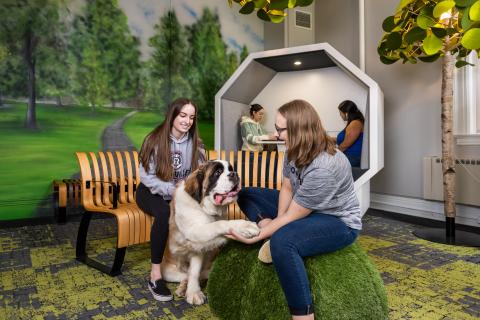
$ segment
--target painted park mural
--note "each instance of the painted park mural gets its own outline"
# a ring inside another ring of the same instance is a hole
[[[181,96],[192,98],[199,105],[200,133],[208,149],[213,147],[214,95],[249,52],[263,50],[263,23],[254,17],[241,17],[222,0],[3,0],[0,7],[0,221],[52,216],[52,180],[74,177],[79,169],[73,152],[139,148],[145,135],[161,121],[167,102]]]

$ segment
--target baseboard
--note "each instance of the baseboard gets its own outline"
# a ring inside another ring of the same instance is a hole
[[[370,207],[374,209],[429,219],[440,221],[444,221],[445,220],[444,216],[443,203],[438,201],[431,201],[422,199],[376,193],[370,193]],[[455,219],[457,223],[475,227],[480,227],[480,207],[467,206],[463,205],[457,205],[457,214]]]

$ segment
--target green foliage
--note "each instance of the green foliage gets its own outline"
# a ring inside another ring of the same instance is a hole
[[[238,66],[238,55],[233,52],[227,52],[227,47],[222,38],[218,15],[206,7],[197,22],[185,28],[179,23],[174,11],[170,11],[160,18],[160,22],[155,27],[155,34],[149,41],[150,45],[154,50],[151,58],[147,63],[142,77],[143,97],[145,105],[149,108],[161,109],[166,107],[171,101],[179,97],[191,98],[197,105],[199,109],[199,118],[206,120],[214,119],[214,96],[226,80]],[[248,50],[244,45],[240,57],[248,55]]]
[[[149,44],[154,50],[148,65],[150,73],[148,77],[151,84],[146,93],[146,105],[150,107],[159,108],[165,108],[170,102],[179,97],[189,96],[191,89],[186,77],[188,72],[187,66],[188,56],[187,46],[185,32],[183,28],[180,24],[174,11],[168,11],[164,16],[160,18],[160,22],[155,26],[155,35],[149,39]]]
[[[38,97],[56,98],[59,105],[62,105],[61,98],[70,94],[70,68],[68,64],[68,47],[66,31],[66,26],[62,21],[58,26],[56,41],[50,45],[41,47],[38,54],[39,60],[37,76]],[[67,15],[66,8],[60,6],[59,10],[63,15]]]
[[[388,64],[393,63],[401,59],[405,62],[416,63],[417,59],[426,62],[432,62],[443,56],[448,52],[457,56],[457,68],[470,64],[465,63],[465,58],[473,49],[480,55],[480,0],[402,0],[397,7],[395,14],[386,18],[381,26],[385,32],[378,46],[378,52],[382,62]]]
[[[31,88],[28,92],[30,104],[29,103],[25,124],[28,128],[37,128],[35,113],[37,91],[37,66],[46,67],[49,62],[55,55],[54,49],[62,45],[61,32],[62,23],[59,16],[60,0],[1,0],[0,5],[0,47],[5,48],[9,55],[0,62],[0,78],[7,77],[0,80],[0,92],[7,92],[11,95],[27,95],[26,88]],[[40,85],[45,85],[47,81],[41,81]]]
[[[265,21],[276,23],[282,22],[287,15],[284,11],[289,8],[300,7],[304,7],[308,6],[312,4],[313,0],[273,0],[269,1],[265,0],[228,0],[229,5],[232,7],[233,3],[234,2],[238,3],[241,7],[239,11],[242,14],[252,14],[256,9],[257,13],[257,17]]]
[[[74,77],[73,90],[80,101],[93,107],[104,104],[108,101],[113,105],[118,101],[135,98],[139,91],[139,79],[140,61],[139,40],[131,35],[126,16],[119,7],[117,0],[105,0],[101,1],[87,0],[84,14],[76,16],[73,23],[73,32],[71,36],[70,47],[71,57],[70,57]]]
[[[188,41],[190,45],[189,50],[189,58],[188,67],[189,73],[187,78],[192,88],[192,99],[198,104],[200,117],[205,120],[214,118],[214,96],[230,75],[228,71],[232,69],[227,58],[227,47],[223,41],[221,33],[221,28],[218,15],[207,8],[204,8],[201,18],[188,29],[189,34]]]
[[[388,316],[388,310],[386,292],[380,275],[365,253],[359,248],[356,243],[339,251],[311,258],[305,260],[313,298],[316,319],[353,319],[378,319],[385,320]],[[266,320],[289,319],[290,317],[284,295],[275,272],[273,265],[266,265],[258,261],[257,257],[259,244],[248,246],[233,241],[225,246],[216,259],[207,284],[207,289],[209,304],[215,315],[222,319]]]
[[[0,61],[0,97],[6,93],[11,97],[23,97],[27,94],[26,90],[27,74],[25,65],[22,57],[16,54],[12,54],[6,51],[5,57]],[[0,100],[0,105],[2,104]]]

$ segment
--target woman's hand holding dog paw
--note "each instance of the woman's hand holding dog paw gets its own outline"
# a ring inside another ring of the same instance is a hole
[[[255,223],[243,220],[234,220],[235,224],[233,226],[229,231],[229,233],[225,235],[227,238],[242,242],[248,244],[255,243],[261,239],[257,236],[260,234],[260,230]]]
[[[243,226],[240,228],[238,230],[239,233],[246,238],[252,238],[256,236],[260,233],[260,230],[256,223],[251,222],[247,221],[241,221],[243,222]]]

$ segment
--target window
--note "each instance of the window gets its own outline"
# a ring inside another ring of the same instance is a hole
[[[454,83],[454,132],[456,139],[458,145],[480,145],[480,60],[477,56],[475,50],[467,57],[467,61],[476,66],[468,66],[455,70]]]

